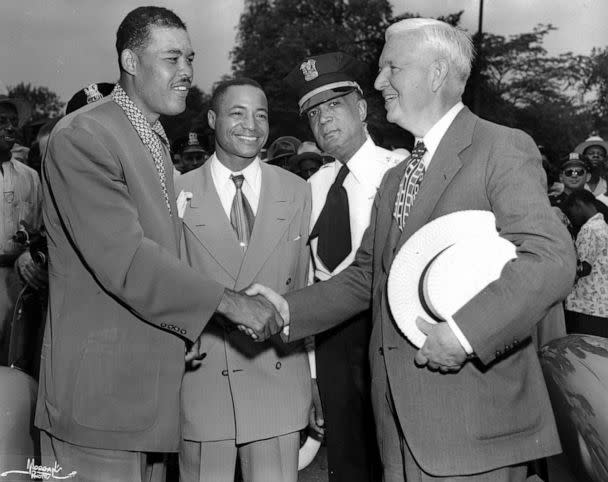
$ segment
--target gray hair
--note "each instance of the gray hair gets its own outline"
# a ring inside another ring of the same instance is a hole
[[[472,63],[475,53],[471,37],[466,31],[435,19],[425,18],[408,18],[390,25],[385,34],[386,41],[393,36],[410,33],[418,35],[422,42],[436,50],[440,54],[445,56],[454,69],[458,79],[465,84],[470,74]]]

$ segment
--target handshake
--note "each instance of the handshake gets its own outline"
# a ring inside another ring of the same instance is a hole
[[[289,333],[289,306],[285,299],[270,288],[257,284],[253,284],[241,293],[226,289],[217,309],[217,313],[222,315],[237,326],[239,330],[247,334],[256,341],[263,341],[280,332],[283,336],[287,337]]]

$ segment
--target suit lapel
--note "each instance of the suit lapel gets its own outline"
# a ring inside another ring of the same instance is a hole
[[[273,254],[276,247],[294,214],[293,195],[281,184],[278,174],[271,166],[261,163],[261,193],[250,244],[246,252],[236,286],[237,290],[244,288],[253,282],[256,276],[269,257]]]
[[[397,193],[401,179],[410,160],[409,157],[401,163],[398,168],[388,180],[383,195],[383,200],[382,204],[379,208],[380,213],[387,213],[378,216],[379,221],[382,220],[382,225],[378,220],[378,226],[375,239],[379,240],[386,239],[382,256],[382,260],[384,268],[388,273],[392,259],[392,253],[395,242],[388,238],[396,227],[393,216],[394,204],[396,199]],[[380,231],[380,225],[382,228]]]
[[[185,210],[184,222],[209,253],[227,272],[233,279],[237,279],[244,254],[239,246],[234,232],[226,215],[214,185],[209,163],[205,163],[202,168],[198,170],[198,176],[193,181],[192,187],[193,197],[189,204],[189,208]]]
[[[436,205],[445,190],[462,165],[459,154],[471,144],[473,129],[476,119],[466,106],[456,117],[442,139],[432,159],[424,178],[417,197],[394,250],[390,250],[386,265],[390,267],[394,255],[409,238],[419,229],[429,221]]]

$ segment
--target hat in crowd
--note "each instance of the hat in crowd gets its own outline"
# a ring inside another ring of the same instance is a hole
[[[31,115],[32,111],[32,107],[30,103],[24,99],[10,97],[8,89],[5,84],[0,81],[0,104],[4,104],[11,105],[16,109],[18,118],[18,126],[21,127],[25,124]]]
[[[559,165],[561,171],[569,167],[582,167],[589,170],[589,165],[587,159],[583,154],[577,152],[573,152],[561,159],[560,167]]]
[[[68,102],[66,108],[66,115],[86,105],[97,101],[110,94],[114,88],[115,84],[111,83],[107,83],[92,83],[75,93]]]
[[[297,153],[298,154],[300,154],[308,152],[314,152],[321,155],[321,151],[315,142],[309,141],[303,141],[298,148]]]
[[[304,153],[297,154],[293,156],[289,159],[289,163],[291,167],[295,169],[299,168],[300,164],[305,161],[309,160],[318,163],[320,167],[324,164],[324,160],[322,156],[318,153],[314,152],[302,152]]]
[[[365,72],[366,68],[365,64],[342,52],[335,52],[308,57],[289,73],[284,80],[297,94],[300,113],[329,100],[345,95],[355,90],[363,94],[362,90],[358,82]]]
[[[184,143],[182,147],[183,147],[182,153],[193,152],[206,152],[202,146],[199,140],[199,135],[195,132],[189,132],[187,142]]]
[[[269,164],[280,165],[284,165],[290,157],[296,154],[301,142],[300,140],[292,136],[283,136],[276,139],[270,146],[267,151],[267,161]]]
[[[608,141],[606,141],[601,137],[596,135],[592,135],[582,143],[581,143],[575,148],[574,152],[581,154],[584,154],[585,150],[590,147],[594,146],[598,146],[603,148],[608,156]]]
[[[453,322],[453,315],[492,282],[498,279],[506,263],[517,256],[515,245],[498,235],[494,213],[488,211],[469,210],[455,212],[438,218],[425,225],[409,238],[394,258],[389,275],[387,289],[389,305],[395,321],[399,329],[414,346],[421,347],[427,336],[415,325],[418,316],[432,323],[446,321]]]

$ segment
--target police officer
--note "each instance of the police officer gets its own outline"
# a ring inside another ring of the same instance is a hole
[[[332,156],[336,160],[322,166],[309,180],[312,187],[311,245],[314,280],[325,280],[340,272],[352,262],[369,222],[373,200],[385,172],[403,159],[374,144],[366,129],[367,104],[358,81],[364,72],[365,66],[345,53],[335,52],[307,58],[297,65],[284,80],[297,92],[300,113],[307,118],[317,144],[322,151]],[[370,384],[367,352],[371,325],[370,313],[366,312],[316,337],[316,371],[326,427],[329,480],[334,481],[378,481],[381,477],[370,399]],[[318,413],[316,419],[322,421]]]

